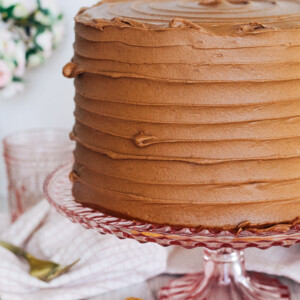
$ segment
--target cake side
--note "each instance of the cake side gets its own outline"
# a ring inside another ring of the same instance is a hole
[[[223,1],[214,5],[201,4],[192,2],[194,19],[164,15],[164,19],[144,22],[140,16],[128,20],[128,7],[140,7],[140,2],[123,2],[108,2],[94,7],[109,19],[99,19],[91,8],[82,10],[76,18],[76,31],[75,54],[72,62],[65,67],[64,74],[69,77],[75,77],[76,97],[75,124],[72,137],[77,143],[73,176],[74,184],[73,191],[76,201],[116,216],[159,224],[230,229],[238,227],[240,223],[255,227],[265,227],[281,223],[293,223],[300,215],[300,131],[300,84],[300,32],[297,27],[297,13],[282,16],[266,15],[252,23],[250,15],[244,19],[231,17],[214,23],[206,18],[209,11],[212,16],[228,7],[237,10],[253,10],[253,4],[266,3],[271,7],[269,1],[247,1],[243,4]],[[103,8],[111,13],[119,4],[126,13],[113,20]],[[288,12],[294,4],[300,5],[297,1],[289,1]],[[146,2],[154,7],[160,2]],[[174,2],[164,2],[174,8]]]

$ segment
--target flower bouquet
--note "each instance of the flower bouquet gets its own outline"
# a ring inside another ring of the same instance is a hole
[[[62,39],[64,32],[64,27],[63,16],[57,5],[56,0],[0,0],[0,90],[6,95],[11,95],[20,90],[25,72],[25,67],[36,67],[45,61],[52,53]]]

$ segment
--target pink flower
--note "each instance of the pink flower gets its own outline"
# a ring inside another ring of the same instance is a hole
[[[11,71],[9,67],[5,62],[6,61],[0,60],[0,88],[3,88],[10,83],[11,79],[12,76]]]

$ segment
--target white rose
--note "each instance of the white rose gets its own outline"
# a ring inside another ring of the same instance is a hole
[[[40,0],[41,5],[42,9],[48,9],[51,13],[52,15],[56,16],[60,14],[60,11],[58,6],[56,2],[57,1],[51,0]]]
[[[28,57],[27,64],[28,67],[33,68],[38,66],[44,62],[44,58],[42,54],[40,53],[36,53],[38,54],[32,54]]]
[[[64,22],[61,21],[54,25],[52,29],[53,31],[53,41],[54,47],[57,47],[59,43],[60,43],[63,38],[63,37],[65,34],[65,26]]]
[[[1,26],[0,31],[0,55],[1,59],[5,61],[6,65],[10,70],[12,74],[18,77],[22,77],[25,71],[26,61],[25,52],[26,54],[26,48],[24,42],[20,38],[13,30],[12,28],[4,27]]]
[[[45,57],[49,57],[51,55],[53,47],[53,35],[51,31],[47,30],[46,30],[42,33],[38,34],[35,40],[36,42],[43,50],[42,52],[43,52]]]
[[[21,1],[15,0],[0,0],[0,6],[6,8],[7,8],[11,6],[15,5]]]
[[[5,60],[0,60],[0,88],[3,88],[9,84],[12,78],[12,74],[10,69],[8,65]]]
[[[13,11],[13,15],[17,18],[24,18],[28,17],[31,13],[24,5],[20,4],[16,5],[16,6]]]
[[[13,41],[13,40],[9,40],[5,42],[4,45],[4,51],[9,55],[13,56],[17,49],[17,45],[16,42]]]
[[[2,55],[7,55],[11,56],[16,50],[16,45],[12,38],[12,36],[8,31],[4,30],[0,30],[0,53],[2,53]]]
[[[29,12],[32,13],[37,9],[37,1],[35,0],[0,0],[0,6],[7,8],[14,5],[21,6]]]
[[[7,50],[8,45],[6,44],[9,42],[13,39],[12,34],[11,30],[10,32],[7,26],[1,26],[0,29],[0,53],[6,52]],[[0,22],[1,25],[4,23]]]
[[[34,19],[38,22],[44,25],[51,25],[52,21],[51,17],[46,15],[40,11],[37,11],[34,16]]]

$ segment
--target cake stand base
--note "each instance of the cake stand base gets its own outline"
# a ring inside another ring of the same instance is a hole
[[[262,274],[254,272],[246,272],[244,262],[244,252],[231,249],[232,248],[224,248],[214,251],[206,249],[204,253],[204,273],[188,275],[178,279],[172,280],[169,285],[161,289],[158,300],[214,300],[218,299],[223,300],[273,300],[290,299],[290,294],[288,288],[280,283],[280,281]]]

